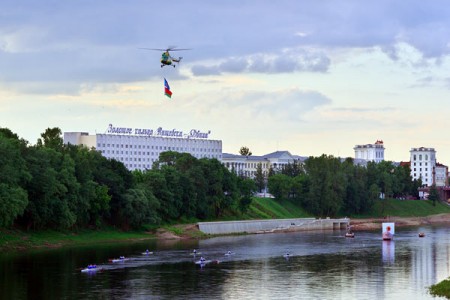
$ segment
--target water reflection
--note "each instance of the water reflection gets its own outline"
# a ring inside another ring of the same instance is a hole
[[[383,240],[382,243],[382,254],[383,262],[388,263],[394,263],[395,259],[395,241],[393,240]]]
[[[395,241],[382,241],[380,232],[358,232],[354,239],[344,238],[345,232],[311,232],[223,237],[197,241],[174,241],[163,243],[157,241],[134,243],[123,245],[105,245],[54,250],[45,252],[34,252],[22,255],[16,254],[0,255],[0,270],[4,275],[0,277],[0,299],[52,298],[63,299],[81,298],[86,299],[311,299],[436,299],[427,294],[427,287],[450,276],[450,231],[448,227],[421,227],[423,228],[396,229]],[[200,267],[193,262],[200,258],[190,254],[194,248],[199,250],[205,258],[216,262]],[[81,273],[80,269],[90,263],[95,263],[106,270],[92,274]],[[122,255],[133,259],[118,263],[109,263],[108,259]],[[154,255],[141,255],[145,248],[154,251]],[[428,232],[425,238],[418,238],[418,231]],[[234,255],[224,255],[229,249]],[[282,256],[290,252],[289,260]]]

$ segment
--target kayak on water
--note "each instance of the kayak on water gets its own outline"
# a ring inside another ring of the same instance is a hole
[[[212,260],[202,260],[204,261],[200,260],[198,261],[196,261],[195,264],[204,265],[212,262]]]
[[[102,271],[104,269],[100,268],[96,268],[92,269],[84,268],[86,269],[82,269],[81,272],[86,273]]]
[[[214,264],[218,264],[221,262],[218,260],[197,260],[199,261],[195,261],[195,265],[196,264],[203,266],[207,264],[211,264],[210,263]]]
[[[123,256],[122,256],[117,259],[110,259],[109,261],[113,263],[122,262],[129,260],[130,260],[130,258],[126,258]]]
[[[101,269],[103,268],[99,268],[95,265],[87,265],[89,266],[81,270],[81,272],[95,272],[103,270]]]
[[[228,251],[229,252],[225,253],[225,256],[230,256],[236,254],[234,252]]]
[[[154,253],[150,251],[148,252],[142,252],[142,255],[150,255]]]

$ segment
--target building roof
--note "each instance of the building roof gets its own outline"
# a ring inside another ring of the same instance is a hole
[[[410,166],[411,164],[411,162],[410,161],[404,162],[402,161],[398,164],[401,166]]]
[[[262,157],[267,158],[280,158],[284,156],[288,156],[292,157],[292,156],[289,151],[277,151],[270,153],[262,156]]]
[[[417,151],[430,151],[435,152],[435,149],[433,148],[420,147],[418,148],[411,148],[410,152]]]

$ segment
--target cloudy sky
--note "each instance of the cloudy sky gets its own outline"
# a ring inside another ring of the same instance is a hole
[[[186,1],[141,1],[67,0],[16,1],[3,0],[0,11],[0,127],[7,127],[33,145],[47,127],[59,127],[63,131],[85,131],[92,134],[105,132],[109,124],[120,127],[211,131],[210,139],[222,139],[224,152],[237,154],[240,146],[248,146],[255,156],[279,150],[288,150],[293,154],[305,156],[326,154],[343,157],[354,157],[354,145],[384,140],[386,160],[408,161],[411,147],[435,147],[439,162],[450,165],[450,139],[446,137],[450,127],[450,8],[447,1],[398,0],[362,1],[243,0],[219,1],[194,0]],[[166,48],[170,46],[192,49],[171,54],[184,57],[180,66],[160,68],[160,52],[143,50],[138,48]],[[173,95],[171,99],[164,96],[163,77],[169,81]]]

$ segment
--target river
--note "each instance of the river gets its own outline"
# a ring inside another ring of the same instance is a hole
[[[305,232],[247,235],[213,238],[204,240],[174,241],[150,241],[31,251],[24,253],[0,253],[0,299],[7,299],[378,299],[437,299],[428,294],[428,287],[450,276],[450,226],[423,226],[419,227],[397,228],[394,241],[382,241],[380,231],[356,232],[355,238],[345,238],[342,231]],[[211,263],[201,266],[194,263],[201,255],[191,255],[192,249],[197,249]],[[82,274],[81,269],[94,262],[100,270]],[[112,264],[109,259],[123,256],[130,260]],[[155,252],[151,255],[141,255],[147,249]],[[420,231],[427,233],[424,238],[417,237]],[[289,251],[290,258],[282,257]],[[228,251],[232,251],[232,255],[223,255]]]

